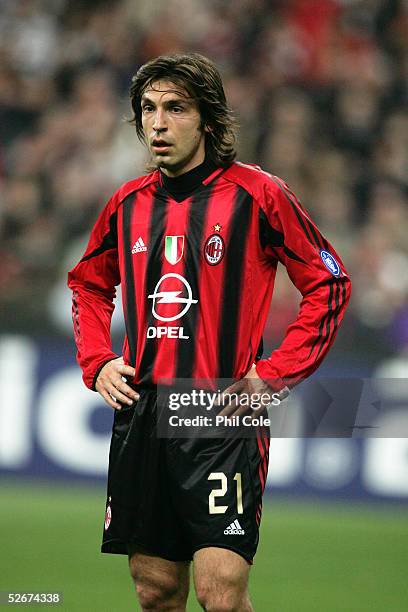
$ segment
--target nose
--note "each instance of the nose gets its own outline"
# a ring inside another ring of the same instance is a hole
[[[159,133],[165,131],[167,128],[165,119],[165,115],[162,109],[157,109],[154,117],[154,121],[152,127],[155,132]]]

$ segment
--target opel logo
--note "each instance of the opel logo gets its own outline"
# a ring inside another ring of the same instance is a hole
[[[178,274],[174,273],[167,273],[158,282],[152,294],[148,295],[148,299],[152,299],[152,313],[157,320],[169,322],[182,318],[189,310],[192,304],[198,303],[198,299],[193,299],[191,287],[185,278]],[[165,317],[158,314],[156,308],[156,304],[185,304],[181,311],[181,312],[173,316]],[[180,296],[183,290],[169,291],[159,291],[162,284],[167,278],[174,278],[181,282],[185,288],[187,293],[187,297]]]

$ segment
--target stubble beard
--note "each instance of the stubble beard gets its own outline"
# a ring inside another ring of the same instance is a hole
[[[193,159],[199,149],[200,145],[201,139],[199,139],[196,144],[196,145],[186,156],[179,160],[172,162],[170,158],[170,160],[166,160],[164,155],[162,159],[160,154],[154,155],[153,160],[154,165],[158,168],[169,171],[173,174],[178,173]]]

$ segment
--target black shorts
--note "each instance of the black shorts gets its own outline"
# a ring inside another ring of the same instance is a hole
[[[109,460],[108,486],[102,552],[110,553],[129,554],[136,550],[174,561],[190,561],[197,550],[209,546],[229,549],[239,554],[251,563],[257,549],[262,508],[262,498],[267,474],[269,443],[269,430],[259,428],[257,437],[201,438],[189,439],[175,438],[165,439],[157,437],[157,397],[154,391],[141,391],[139,401],[132,407],[115,412]]]

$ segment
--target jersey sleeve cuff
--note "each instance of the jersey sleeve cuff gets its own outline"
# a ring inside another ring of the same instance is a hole
[[[278,392],[282,390],[287,387],[286,383],[279,377],[271,366],[267,359],[260,359],[256,364],[256,370],[258,374],[266,383],[273,391]]]

